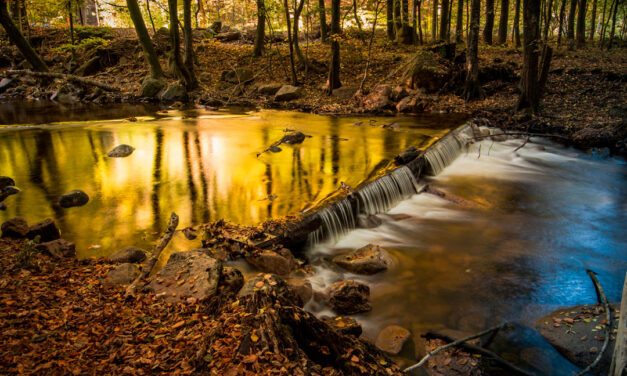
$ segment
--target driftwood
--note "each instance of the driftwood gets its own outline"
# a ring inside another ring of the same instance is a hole
[[[29,75],[34,77],[47,78],[56,78],[63,79],[67,81],[83,85],[92,86],[97,87],[103,90],[113,92],[118,92],[122,90],[117,87],[97,81],[90,79],[85,78],[74,75],[58,73],[50,72],[38,72],[27,70],[9,70],[5,72],[8,74],[20,74]]]
[[[591,270],[587,269],[586,271],[592,280],[594,284],[598,299],[599,303],[604,305],[606,317],[605,337],[603,345],[601,349],[598,353],[594,361],[584,369],[575,375],[578,376],[585,375],[597,365],[600,361],[609,344],[611,331],[611,313],[609,304],[604,292],[600,283],[596,277],[595,273]]]
[[[622,300],[620,308],[620,315],[617,334],[610,370],[608,374],[610,376],[621,376],[627,367],[627,273],[626,275],[622,295]]]
[[[499,365],[517,374],[522,375],[529,376],[533,376],[533,374],[520,368],[501,358],[497,354],[482,347],[467,343],[462,343],[458,346],[470,352],[483,355],[491,358],[495,362]],[[429,331],[423,337],[430,338],[435,338],[443,340],[447,342],[456,342],[455,338],[452,337],[445,334],[434,331]],[[496,334],[496,330],[492,332],[492,337]]]
[[[139,275],[127,288],[125,295],[125,298],[134,297],[137,289],[137,285],[149,275],[154,267],[161,253],[166,247],[175,233],[180,219],[176,213],[172,213],[166,230],[155,246],[155,247],[150,257],[142,269],[141,273]]]
[[[460,339],[439,347],[429,352],[417,363],[403,370],[406,373],[422,366],[434,355],[443,350],[460,345],[470,340],[472,340],[501,329],[505,327],[506,323],[502,323],[498,325],[485,330],[479,333]]]

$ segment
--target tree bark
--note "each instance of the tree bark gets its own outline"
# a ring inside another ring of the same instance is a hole
[[[552,16],[553,6],[553,0],[547,0],[546,6],[545,17],[545,22],[543,30],[543,40],[546,41],[548,40],[548,33],[550,28],[550,24]]]
[[[589,39],[592,43],[594,40],[594,35],[596,31],[596,27],[597,9],[597,0],[592,0],[592,6],[591,23],[591,27],[589,37]]]
[[[320,29],[321,35],[321,41],[326,42],[328,37],[328,33],[326,19],[326,15],[325,0],[320,0],[318,1],[319,7]]]
[[[193,85],[192,79],[186,66],[183,62],[180,53],[180,39],[177,0],[168,0],[169,12],[169,31],[171,48],[169,60],[169,68],[171,74],[183,80],[185,84],[186,88],[190,89]]]
[[[394,0],[394,25],[395,33],[397,40],[402,34],[402,27],[401,6],[401,1],[403,0]]]
[[[503,45],[507,43],[508,20],[509,14],[509,0],[501,0],[501,10],[499,23],[498,38],[498,44]]]
[[[601,47],[603,44],[605,35],[606,27],[606,12],[607,0],[604,0],[604,4],[602,13],[601,28],[600,33],[600,37]]]
[[[292,38],[291,23],[289,8],[288,1],[284,0],[283,2],[285,14],[287,26],[288,41],[290,54],[290,60],[291,70],[292,84],[297,87],[298,83],[296,74],[294,58],[294,50]]]
[[[484,27],[483,34],[483,38],[485,43],[492,46],[493,40],[494,14],[494,0],[486,0],[486,23]]]
[[[7,34],[11,43],[13,43],[28,62],[32,66],[34,70],[42,72],[47,72],[49,69],[15,25],[9,15],[7,7],[7,0],[0,0],[0,22]]]
[[[558,47],[561,43],[561,38],[563,34],[563,28],[565,13],[566,0],[562,0],[562,3],[560,8],[559,21],[558,30],[557,45]]]
[[[455,39],[457,43],[461,42],[463,39],[463,10],[464,0],[458,0],[457,14],[456,21],[456,39]]]
[[[437,24],[438,16],[438,0],[433,0],[432,21],[432,40],[437,42],[438,38],[437,32],[437,28],[438,22]]]
[[[479,80],[478,54],[479,32],[480,10],[481,3],[480,0],[470,0],[471,4],[469,34],[467,42],[467,68],[464,92],[464,96],[467,102],[478,98],[481,96],[481,90]]]
[[[340,0],[332,0],[332,10],[331,33],[331,56],[329,69],[328,88],[328,93],[331,94],[334,89],[341,87],[340,76],[340,51],[339,40],[341,36],[340,23]]]
[[[362,27],[361,22],[357,13],[357,0],[353,0],[353,12],[354,18],[358,28],[361,37],[362,30]],[[406,1],[408,0],[404,0]]]
[[[440,29],[440,33],[439,33],[441,42],[442,41],[448,41],[448,25],[449,17],[448,13],[449,9],[449,0],[442,0],[441,5],[441,10]]]
[[[305,66],[307,69],[316,70],[316,69],[306,57],[302,53],[300,49],[299,42],[299,20],[306,0],[299,0],[297,6],[297,7],[294,11],[292,42],[293,42],[295,54],[303,66]]]
[[[400,38],[398,34],[397,36],[399,42],[407,45],[412,44],[413,40],[411,29],[409,25],[409,0],[400,0],[401,4],[401,19],[402,24],[400,32]]]
[[[538,47],[540,34],[539,27],[540,5],[539,0],[523,0],[523,65],[521,77],[521,92],[517,106],[517,110],[529,108],[536,114],[539,109],[539,95],[538,70]]]
[[[150,0],[146,0],[146,7],[149,17],[153,31],[153,33],[156,33],[156,29],[154,21],[150,7]],[[142,20],[143,22],[143,19]]]
[[[147,63],[150,69],[151,77],[158,79],[162,78],[164,74],[153,45],[140,10],[139,5],[137,0],[127,0],[127,7],[134,26]]]
[[[617,11],[619,0],[615,0],[614,3],[614,9],[612,17],[612,26],[608,42],[608,50],[612,48],[613,41],[615,33],[616,19],[617,15]]]
[[[185,49],[184,62],[189,78],[189,82],[186,81],[187,90],[192,90],[198,87],[198,81],[194,72],[194,59],[193,42],[192,21],[191,0],[183,0],[184,12],[184,43]]]
[[[576,34],[576,39],[578,47],[583,47],[585,44],[585,28],[586,16],[587,4],[586,0],[579,0],[579,5],[578,16]]]
[[[424,44],[423,37],[421,10],[422,1],[420,0],[415,0],[417,5],[417,18],[418,36],[418,40],[420,45]]]
[[[520,20],[520,12],[521,0],[516,0],[515,7],[514,23],[513,30],[513,34],[514,42],[516,47],[521,47],[520,30],[519,26]]]
[[[256,36],[254,44],[254,56],[258,57],[263,55],[264,46],[265,30],[265,9],[264,0],[256,0],[257,6],[257,19]]]
[[[575,22],[577,3],[578,0],[571,0],[570,2],[570,6],[568,19],[567,30],[567,38],[569,41],[573,41],[575,36]]]
[[[387,29],[387,35],[389,40],[391,41],[395,39],[394,20],[394,0],[386,0],[386,7]]]

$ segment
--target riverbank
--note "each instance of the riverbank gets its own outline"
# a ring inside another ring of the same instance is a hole
[[[463,60],[458,53],[457,62],[445,63],[451,70],[448,80],[427,91],[407,84],[407,71],[415,62],[416,48],[389,44],[383,35],[376,34],[370,59],[366,43],[349,31],[342,43],[342,89],[331,96],[325,94],[327,45],[315,40],[301,40],[301,48],[311,64],[307,69],[297,63],[300,88],[297,93],[277,98],[275,94],[282,85],[289,82],[289,54],[285,43],[269,43],[266,56],[257,58],[253,56],[251,40],[243,32],[238,39],[230,41],[214,39],[208,31],[198,30],[195,34],[197,65],[196,72],[202,88],[189,94],[189,100],[193,105],[214,108],[235,105],[262,108],[292,109],[317,113],[346,114],[444,113],[457,112],[488,119],[494,126],[528,132],[555,134],[557,139],[584,149],[602,147],[615,154],[627,154],[627,130],[625,126],[627,94],[627,55],[624,48],[608,52],[591,46],[583,50],[571,51],[560,49],[555,51],[541,113],[538,117],[512,112],[518,96],[517,89],[521,66],[521,51],[512,48],[480,46],[480,62],[484,96],[481,100],[468,103],[460,98],[460,71],[463,67]],[[148,73],[133,30],[121,29],[94,31],[84,36],[85,41],[97,33],[104,43],[95,47],[87,45],[76,62],[62,46],[67,42],[64,29],[35,29],[31,37],[33,43],[54,71],[82,76],[121,89],[113,92],[67,84],[62,80],[39,80],[24,74],[9,75],[6,70],[24,68],[21,58],[13,47],[3,46],[1,64],[6,79],[0,86],[0,102],[52,99],[62,103],[85,102],[101,104],[120,103],[156,103],[163,108],[180,106],[185,96],[169,96],[164,102],[139,96],[142,81]],[[162,65],[167,66],[167,35],[159,30],[154,38]],[[369,70],[363,93],[358,93],[367,64]],[[463,51],[463,45],[457,45],[457,51]]]

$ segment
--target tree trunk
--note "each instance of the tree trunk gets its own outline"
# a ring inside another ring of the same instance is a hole
[[[546,7],[545,18],[545,22],[543,30],[543,39],[544,41],[548,41],[548,33],[550,28],[550,24],[552,16],[552,12],[553,0],[547,0]]]
[[[11,43],[13,43],[19,50],[24,57],[33,68],[36,71],[45,72],[49,71],[46,65],[22,34],[13,22],[9,14],[7,7],[7,0],[0,0],[0,23],[5,30]]]
[[[192,21],[191,0],[183,0],[184,12],[184,43],[185,49],[184,62],[189,78],[189,83],[186,79],[186,85],[188,90],[193,90],[198,87],[198,81],[194,72],[194,59],[193,42]]]
[[[485,43],[492,46],[493,41],[492,36],[493,38],[494,16],[494,0],[486,0],[486,23],[484,27],[483,34],[483,38]]]
[[[332,11],[331,32],[332,36],[331,41],[331,56],[329,70],[329,74],[327,91],[330,95],[334,89],[341,87],[340,76],[340,52],[339,39],[341,35],[340,24],[340,0],[332,0]]]
[[[579,8],[576,33],[576,38],[578,47],[583,47],[585,44],[585,28],[586,16],[587,4],[586,0],[579,0]]]
[[[606,25],[606,12],[607,0],[604,0],[604,4],[602,14],[601,26],[600,35],[601,46],[603,45],[605,37]]]
[[[612,48],[613,41],[615,33],[616,19],[617,15],[617,11],[619,0],[615,0],[614,3],[614,9],[612,17],[612,26],[608,42],[608,50]]]
[[[394,0],[386,0],[386,7],[387,29],[387,35],[389,40],[391,41],[395,39],[394,20]]]
[[[508,20],[509,14],[509,0],[501,0],[501,10],[499,23],[498,38],[498,44],[503,45],[507,43]]]
[[[299,0],[297,7],[294,11],[293,28],[293,35],[292,40],[294,47],[295,53],[302,65],[309,69],[315,70],[316,69],[310,62],[302,53],[300,49],[299,42],[299,20],[306,0]]]
[[[169,31],[171,48],[169,60],[169,69],[171,74],[176,77],[181,78],[188,88],[193,86],[191,77],[186,67],[181,58],[180,51],[180,35],[179,31],[178,8],[177,0],[168,0],[169,12]]]
[[[354,18],[358,28],[361,37],[362,30],[362,27],[361,22],[357,13],[357,1],[355,0],[353,0],[353,12]],[[406,1],[408,0],[404,0]]]
[[[150,0],[146,0],[146,7],[149,17],[153,31],[153,33],[156,33],[156,29],[154,21],[150,7]],[[143,23],[143,18],[142,21]],[[136,1],[138,0],[134,0]]]
[[[514,23],[513,30],[513,37],[516,48],[521,46],[520,31],[519,27],[520,19],[520,12],[521,0],[516,0],[515,7]]]
[[[321,39],[324,43],[325,42],[327,41],[328,33],[326,19],[326,15],[325,0],[319,0],[318,4],[319,6],[320,29],[321,35]]]
[[[570,6],[568,19],[567,32],[567,38],[569,41],[573,41],[575,36],[575,21],[577,4],[577,0],[571,0],[570,2]]]
[[[597,5],[597,0],[592,0],[592,6],[591,23],[591,27],[589,37],[590,42],[594,42],[594,35],[596,31]]]
[[[448,13],[449,9],[449,0],[442,0],[441,5],[441,10],[440,29],[440,33],[439,33],[441,42],[442,41],[448,41],[448,25],[449,17]]]
[[[561,42],[561,38],[563,34],[563,28],[565,13],[566,0],[562,0],[562,3],[560,8],[559,21],[558,29],[557,46],[559,46]]]
[[[262,56],[264,48],[265,28],[265,9],[264,0],[257,0],[257,21],[256,36],[254,44],[254,56],[258,57]]]
[[[438,38],[437,32],[438,8],[438,0],[433,0],[432,21],[432,40],[437,42]]]
[[[421,0],[414,0],[417,4],[417,17],[418,36],[419,44],[421,45],[424,43],[423,38],[422,20],[421,13]]]
[[[401,4],[402,24],[400,36],[399,41],[400,42],[407,45],[412,44],[413,40],[411,29],[409,25],[409,0],[401,0]]]
[[[283,2],[285,14],[287,26],[288,42],[290,54],[291,76],[293,85],[296,86],[298,85],[298,82],[296,74],[294,58],[294,51],[292,38],[291,23],[288,1],[284,0]]]
[[[127,0],[127,6],[131,19],[133,23],[141,46],[143,50],[145,59],[149,66],[152,78],[158,79],[162,78],[164,74],[153,45],[140,10],[140,8],[137,0]]]
[[[481,90],[479,80],[478,54],[479,32],[480,10],[481,4],[480,0],[470,0],[471,4],[470,17],[469,35],[467,39],[467,68],[464,92],[464,96],[467,101],[473,100],[479,98],[481,95]]]
[[[402,27],[401,6],[401,1],[403,0],[394,0],[394,24],[395,34],[398,40],[401,35],[402,35]]]
[[[464,0],[458,0],[457,14],[456,21],[456,42],[458,43],[462,41],[463,39],[463,10]]]
[[[523,0],[523,64],[521,78],[521,92],[517,106],[517,110],[529,108],[536,114],[539,108],[539,97],[538,66],[538,49],[540,33],[539,28],[540,5],[539,0]]]

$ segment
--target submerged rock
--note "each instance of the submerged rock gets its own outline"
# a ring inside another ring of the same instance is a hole
[[[301,298],[303,304],[306,304],[312,297],[313,293],[312,286],[309,280],[304,278],[289,278],[285,280],[286,282],[292,290],[297,295]]]
[[[333,258],[333,262],[344,269],[345,269],[356,274],[361,274],[370,275],[387,270],[392,263],[392,258],[385,250],[376,245],[370,244],[357,250],[344,255],[340,255]]]
[[[287,275],[298,267],[298,263],[292,254],[288,249],[283,248],[277,251],[265,250],[247,257],[246,260],[251,264],[261,270],[261,271],[281,275]]]
[[[362,283],[351,280],[336,282],[327,288],[326,293],[329,305],[338,313],[343,314],[355,314],[370,311],[372,307],[369,301],[370,290],[368,286]]]
[[[2,190],[7,187],[14,186],[15,186],[15,182],[12,178],[5,176],[0,176],[0,190]]]
[[[58,203],[62,208],[66,208],[82,206],[89,202],[89,196],[84,192],[80,190],[73,190],[61,196]]]
[[[306,135],[299,131],[295,131],[297,132],[292,132],[285,135],[281,138],[280,142],[289,145],[295,145],[304,142]]]
[[[0,202],[4,201],[7,198],[12,195],[14,195],[20,193],[20,189],[14,186],[8,186],[1,189],[0,190]]]
[[[41,243],[35,246],[40,252],[45,253],[53,257],[59,258],[72,257],[76,257],[76,251],[74,243],[68,241],[63,239],[58,239],[48,242]]]
[[[302,91],[300,87],[289,85],[283,85],[278,91],[275,95],[274,100],[277,101],[289,101],[294,100],[300,98]]]
[[[206,252],[198,250],[179,252],[172,254],[166,265],[146,287],[169,302],[176,302],[183,298],[195,298],[199,301],[203,301],[211,298],[216,295],[217,290],[222,270],[222,262],[212,257]]]
[[[406,329],[402,327],[395,325],[390,325],[383,329],[378,335],[375,343],[376,347],[385,352],[396,355],[402,350],[404,344],[406,343],[410,336],[410,332]]]
[[[109,257],[110,261],[113,263],[140,263],[146,260],[147,256],[147,251],[136,247],[131,246],[124,249],[118,251]]]
[[[52,219],[49,218],[30,227],[26,237],[29,239],[34,239],[39,236],[39,242],[47,242],[55,240],[62,238],[61,237],[60,231]]]
[[[122,144],[115,147],[107,153],[107,156],[111,158],[121,158],[130,156],[134,151],[135,150],[132,146],[124,144]]]
[[[107,276],[104,281],[105,284],[126,285],[130,284],[136,279],[139,274],[139,269],[135,264],[129,263],[123,263],[108,272]]]
[[[0,227],[2,233],[1,238],[24,238],[28,234],[29,228],[27,222],[24,218],[20,217],[15,217],[10,219],[3,223]]]

